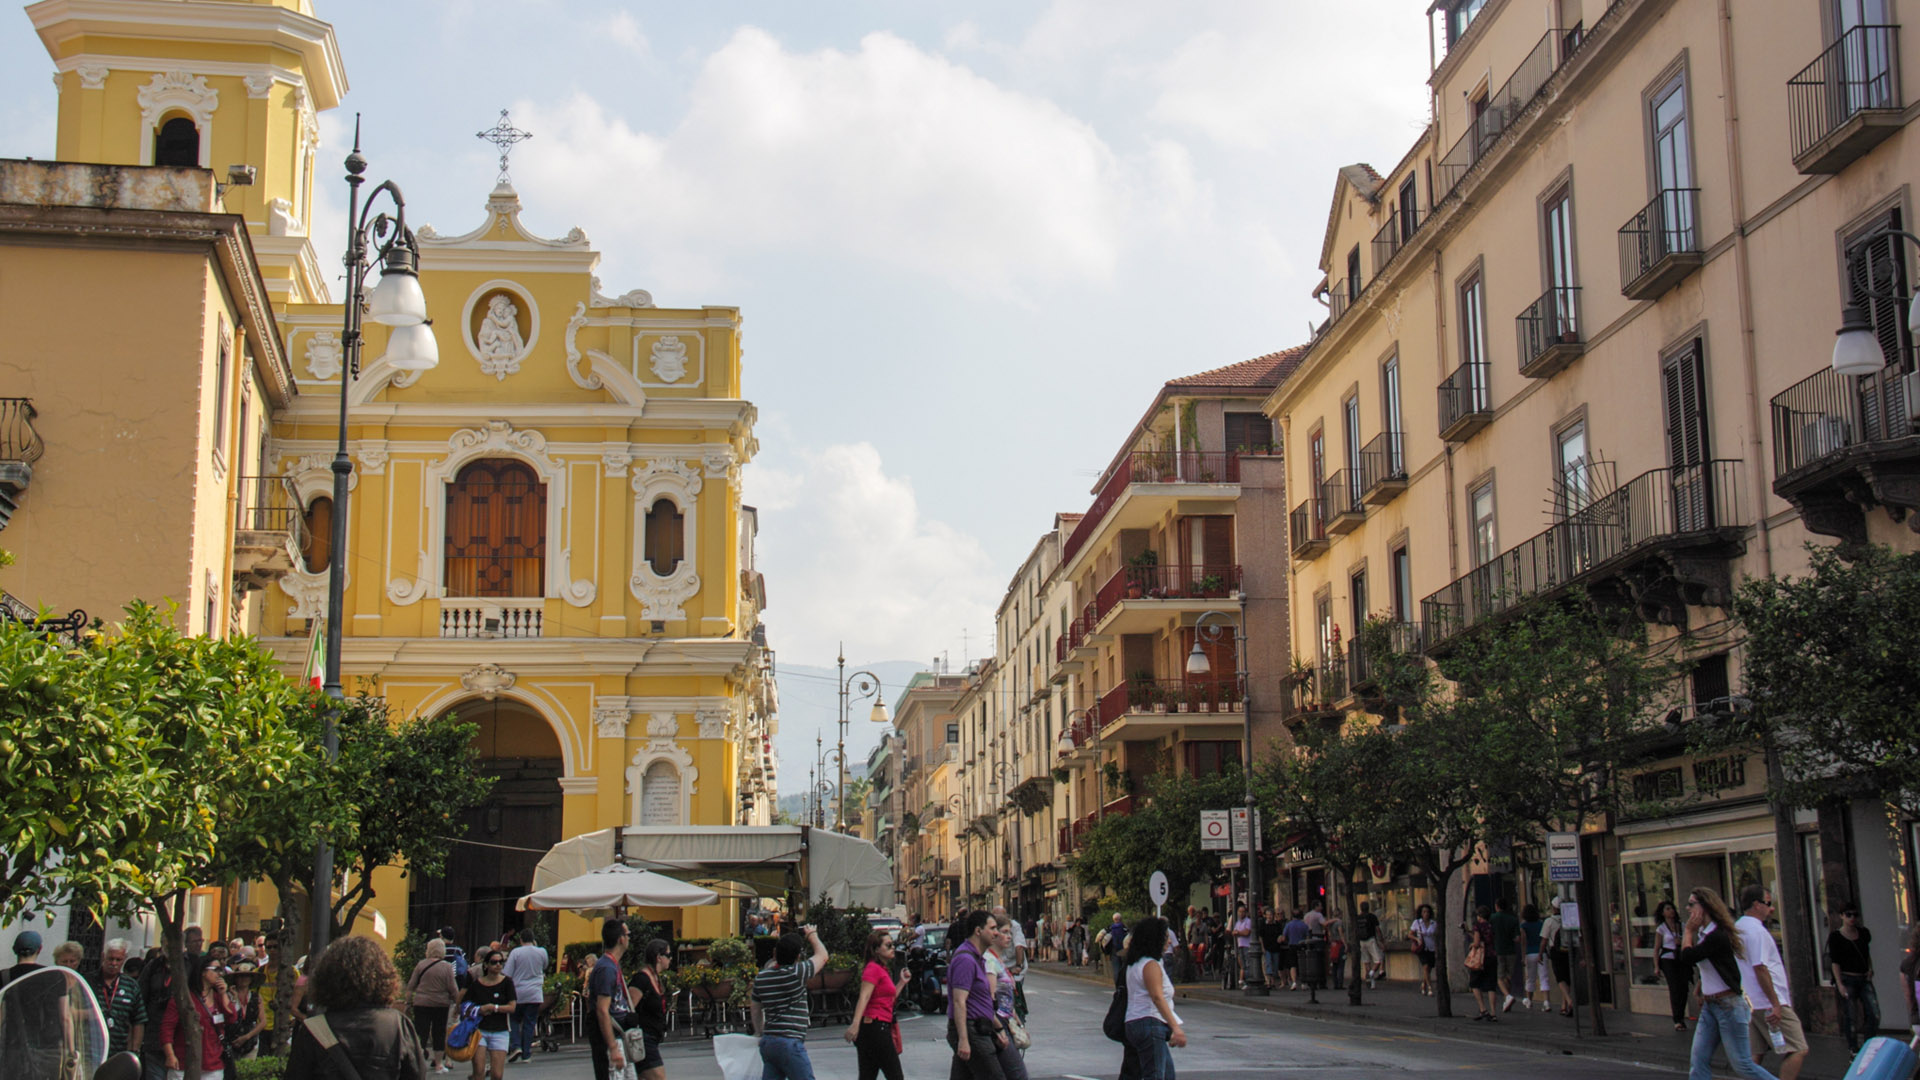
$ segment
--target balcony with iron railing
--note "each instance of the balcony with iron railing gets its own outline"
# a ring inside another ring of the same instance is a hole
[[[1418,207],[1403,207],[1396,209],[1375,234],[1371,242],[1375,279],[1379,276],[1425,221]]]
[[[82,644],[89,622],[86,612],[76,608],[64,616],[40,611],[4,590],[0,590],[0,621],[11,621],[25,626],[29,631],[37,634],[66,636],[76,647]]]
[[[1343,535],[1357,528],[1364,521],[1367,505],[1362,497],[1364,491],[1361,472],[1356,469],[1339,469],[1328,476],[1321,486],[1321,501],[1329,512],[1325,530],[1331,535]]]
[[[1329,545],[1326,527],[1326,504],[1324,498],[1317,493],[1312,497],[1302,502],[1289,513],[1289,534],[1291,554],[1296,558],[1308,558],[1323,552]]]
[[[1463,364],[1438,386],[1439,429],[1442,439],[1453,442],[1464,441],[1490,423],[1493,415],[1490,390],[1490,365],[1482,360]]]
[[[1700,266],[1704,260],[1698,224],[1699,188],[1663,189],[1618,231],[1622,293],[1631,300],[1657,299]]]
[[[1576,286],[1558,286],[1550,288],[1516,317],[1520,374],[1530,378],[1549,378],[1583,354],[1585,347],[1580,316],[1580,288]]]
[[[1904,122],[1897,25],[1863,25],[1850,28],[1788,82],[1788,114],[1793,162],[1801,174],[1837,173],[1894,133]]]
[[[1346,644],[1346,691],[1355,698],[1365,698],[1377,693],[1376,666],[1379,658],[1371,653],[1366,644],[1366,635],[1362,632]],[[1424,649],[1424,630],[1419,623],[1396,622],[1387,625],[1386,649],[1395,654],[1420,655]]]
[[[1571,54],[1578,41],[1557,30],[1549,30],[1519,64],[1504,84],[1489,94],[1465,132],[1435,166],[1433,196],[1435,204],[1446,198],[1512,127],[1538,96],[1546,83]]]
[[[233,575],[244,588],[261,589],[291,573],[306,544],[305,523],[299,493],[290,476],[243,476],[236,479]]]
[[[1095,625],[1101,624],[1127,601],[1196,601],[1224,599],[1233,595],[1240,586],[1241,569],[1237,564],[1219,565],[1153,565],[1123,566],[1099,589],[1093,602]],[[1154,603],[1153,610],[1163,608],[1165,603]]]
[[[30,485],[33,474],[33,465],[44,454],[44,445],[32,422],[37,414],[30,399],[22,397],[0,397],[0,529],[4,529],[18,505],[18,501]]]
[[[1920,473],[1920,424],[1913,415],[1920,410],[1920,378],[1900,362],[1866,376],[1847,376],[1826,367],[1771,399],[1775,493],[1795,505],[1809,530],[1858,544],[1867,542],[1864,509],[1876,503],[1897,510],[1919,509],[1920,491],[1911,478]]]
[[[1237,484],[1239,480],[1239,454],[1235,452],[1148,450],[1129,452],[1111,471],[1091,505],[1063,544],[1062,561],[1069,562],[1098,533],[1109,515],[1135,485],[1196,485]]]
[[[1191,734],[1196,727],[1207,728],[1244,724],[1243,702],[1238,683],[1231,673],[1223,677],[1165,679],[1149,677],[1144,673],[1108,689],[1088,712],[1103,741],[1148,739]]]
[[[1383,505],[1405,490],[1408,482],[1404,432],[1382,432],[1363,446],[1361,453],[1361,489],[1363,501],[1371,505]]]
[[[1732,582],[1728,560],[1744,550],[1743,535],[1749,525],[1740,460],[1713,460],[1699,465],[1651,470],[1593,500],[1553,525],[1423,599],[1421,613],[1429,649],[1441,647],[1448,639],[1531,601],[1577,584],[1591,588],[1599,598],[1631,603],[1642,620],[1685,627],[1687,606],[1731,604]]]
[[[1342,318],[1350,306],[1355,294],[1349,294],[1349,279],[1342,279],[1329,286],[1328,293],[1329,313],[1328,326],[1336,323]]]

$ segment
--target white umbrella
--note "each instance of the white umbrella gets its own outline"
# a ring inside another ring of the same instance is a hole
[[[544,888],[522,898],[518,905],[520,910],[585,910],[649,906],[654,907],[686,907],[711,905],[718,902],[719,895],[711,890],[650,871],[614,864]]]

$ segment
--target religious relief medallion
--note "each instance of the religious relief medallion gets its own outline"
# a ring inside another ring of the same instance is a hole
[[[528,293],[516,283],[497,279],[482,286],[470,295],[463,316],[465,343],[485,374],[502,381],[509,375],[518,373],[538,338],[539,314]]]
[[[662,338],[654,343],[651,350],[651,366],[654,373],[661,381],[669,383],[677,382],[685,375],[688,368],[687,348],[678,337],[670,335]]]

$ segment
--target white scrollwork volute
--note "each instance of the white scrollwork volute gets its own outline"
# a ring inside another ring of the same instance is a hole
[[[728,721],[730,717],[730,709],[725,706],[702,706],[696,710],[696,718],[700,739],[725,739]]]
[[[428,555],[424,551],[419,553],[419,560],[416,574],[411,577],[390,579],[386,587],[386,592],[390,601],[397,605],[406,606],[418,601],[426,595],[430,587],[432,568]]]
[[[691,508],[691,497],[700,493],[703,483],[700,471],[690,463],[675,459],[654,459],[642,470],[635,474],[632,480],[632,489],[646,501],[663,494],[672,495],[679,494],[687,497],[687,508]]]
[[[110,69],[106,65],[82,63],[76,66],[73,70],[80,76],[82,89],[97,90],[103,88]]]
[[[249,98],[257,99],[266,98],[275,82],[273,74],[265,72],[259,72],[243,76],[243,82],[247,89]]]
[[[204,127],[210,120],[218,105],[218,91],[210,87],[204,78],[185,71],[156,73],[148,84],[137,91],[137,100],[143,111],[143,127],[151,131],[165,112],[176,109],[186,111],[197,126]],[[204,148],[206,136],[203,132],[202,137]]]
[[[287,611],[288,618],[303,619],[318,619],[326,612],[328,577],[326,572],[308,573],[297,560],[292,571],[279,579],[278,586],[294,601]],[[343,568],[343,582],[351,583],[351,568]]]
[[[477,693],[485,700],[492,700],[511,688],[518,679],[515,674],[494,663],[482,663],[471,668],[461,676],[461,684],[466,690]]]
[[[703,449],[701,461],[707,478],[738,480],[738,458],[731,446],[717,445]]]
[[[567,370],[574,383],[583,389],[595,390],[603,388],[603,381],[596,375],[582,368],[583,355],[576,342],[578,331],[588,325],[585,302],[579,302],[565,329],[564,340]]]
[[[334,451],[316,451],[296,458],[286,463],[282,473],[294,479],[304,498],[310,499],[313,494],[330,495],[332,478],[331,467],[334,456]],[[357,488],[359,473],[356,469],[348,474],[348,488],[350,492]]]
[[[701,584],[697,569],[697,496],[704,484],[700,471],[694,464],[677,459],[654,459],[632,476],[630,484],[636,495],[633,559],[630,591],[642,604],[642,617],[654,620],[686,619],[684,604],[700,591]],[[682,558],[665,576],[655,572],[645,552],[645,514],[661,497],[671,500],[680,510],[683,535]]]
[[[589,579],[576,579],[572,577],[571,564],[571,548],[562,548],[560,555],[561,564],[559,593],[562,599],[572,606],[583,608],[591,605],[597,595],[597,584]]]
[[[672,738],[678,736],[679,726],[677,716],[669,712],[657,712],[650,714],[647,726],[647,733],[650,737],[663,738]]]
[[[448,440],[449,450],[456,454],[466,451],[478,451],[470,455],[463,454],[463,459],[483,455],[489,451],[522,452],[539,460],[544,471],[555,467],[546,457],[546,437],[536,430],[516,430],[508,420],[490,420],[484,428],[463,429],[455,432]],[[436,464],[444,467],[445,461]]]
[[[667,383],[677,382],[685,375],[688,367],[688,355],[686,346],[677,335],[667,335],[654,342],[650,350],[651,369],[660,380]]]
[[[596,698],[592,710],[593,720],[598,736],[602,738],[624,738],[631,718],[630,699],[625,696],[601,696]]]
[[[655,305],[649,291],[642,289],[630,290],[616,297],[608,297],[601,291],[601,281],[596,275],[590,278],[591,283],[590,296],[592,306],[603,308],[650,308]]]

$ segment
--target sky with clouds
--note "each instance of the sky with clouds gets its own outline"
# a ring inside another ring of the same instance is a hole
[[[761,455],[748,471],[748,500],[761,507],[760,557],[770,590],[769,629],[783,663],[829,666],[841,641],[855,663],[981,655],[1005,584],[1056,511],[1083,510],[1091,484],[1163,380],[1298,344],[1325,312],[1311,297],[1335,169],[1358,160],[1389,168],[1426,122],[1427,28],[1420,0],[1167,3],[1143,0],[667,4],[544,0],[316,0],[317,14],[335,24],[352,88],[343,107],[323,116],[324,162],[344,156],[357,109],[372,176],[400,183],[416,216],[451,234],[474,226],[494,177],[493,150],[472,137],[504,108],[535,137],[515,151],[512,169],[530,227],[554,237],[580,225],[602,253],[606,292],[646,287],[663,306],[737,305],[743,309],[747,393],[760,408]],[[52,156],[55,103],[47,57],[16,1],[0,40],[0,156]],[[314,228],[324,265],[336,265],[344,190],[337,178],[324,183]]]

